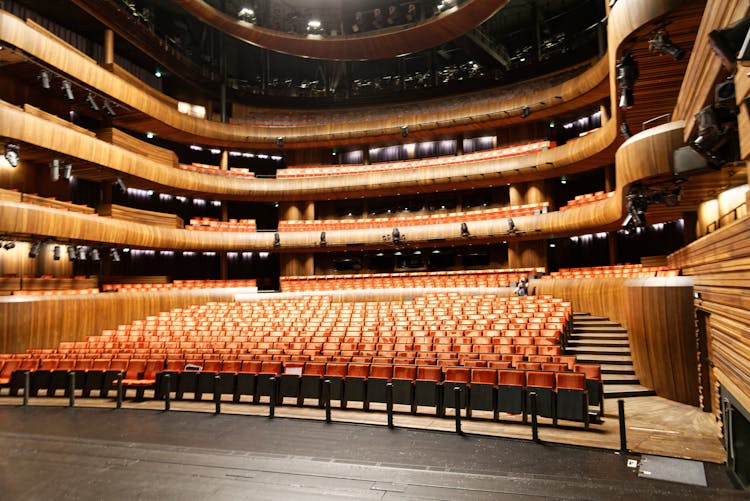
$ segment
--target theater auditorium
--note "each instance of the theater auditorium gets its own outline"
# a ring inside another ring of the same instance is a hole
[[[0,0],[0,490],[2,499],[635,499],[746,499],[750,481],[750,222],[747,213],[750,134],[750,3],[745,0]]]

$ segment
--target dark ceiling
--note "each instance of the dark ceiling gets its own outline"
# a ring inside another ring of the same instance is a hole
[[[471,34],[430,50],[398,58],[375,61],[340,62],[315,60],[270,52],[224,35],[193,18],[170,0],[109,0],[101,2],[118,4],[133,16],[133,22],[147,25],[155,37],[164,40],[198,64],[226,77],[231,99],[252,104],[286,106],[314,103],[321,106],[358,102],[395,101],[467,91],[512,83],[567,67],[595,56],[601,52],[601,35],[597,26],[604,17],[604,0],[513,0],[479,28],[480,34]],[[95,43],[101,43],[104,26],[69,0],[54,2],[47,0],[16,0],[12,3],[24,6]],[[275,0],[210,0],[211,4],[228,12],[247,6],[259,11],[278,14],[273,23],[283,27],[283,14],[300,2]],[[151,73],[159,69],[158,54],[151,58],[120,37],[116,37],[116,53]],[[177,98],[195,95],[195,83],[181,75],[165,73],[162,83],[167,93]],[[390,2],[383,0],[357,0],[356,5],[365,8],[381,3],[385,10]],[[205,86],[201,90],[206,97],[217,97],[219,81],[215,86]],[[434,0],[418,0],[425,11],[432,9]],[[314,9],[315,2],[305,1],[306,9]],[[476,41],[478,36],[489,42],[490,47]],[[332,0],[321,0],[329,6]]]

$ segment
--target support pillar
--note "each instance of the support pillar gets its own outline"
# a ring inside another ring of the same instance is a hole
[[[114,32],[107,28],[104,32],[104,36],[103,59],[104,65],[111,68],[114,63]]]

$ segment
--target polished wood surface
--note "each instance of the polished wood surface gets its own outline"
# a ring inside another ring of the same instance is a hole
[[[174,308],[214,301],[231,301],[234,292],[205,289],[197,291],[180,291],[137,293],[112,293],[81,296],[0,297],[0,353],[20,353],[29,348],[56,348],[60,342],[85,340],[86,336],[100,334],[103,329],[114,329],[118,325]]]
[[[693,289],[692,279],[683,277],[655,277],[649,278],[555,279],[531,281],[530,288],[537,294],[551,294],[571,301],[575,311],[584,311],[596,315],[605,316],[623,325],[628,331],[631,353],[636,373],[643,384],[654,389],[659,396],[696,406],[698,402],[698,382],[693,315],[690,305]]]
[[[693,277],[697,296],[694,300],[695,309],[708,314],[707,327],[708,353],[701,353],[701,357],[710,357],[711,365],[709,369],[712,381],[716,381],[729,389],[745,408],[750,408],[750,329],[750,218],[746,217],[731,225],[720,229],[694,242],[667,257],[670,266],[681,267],[684,274]],[[711,392],[714,403],[718,402],[718,397],[712,388],[703,388],[704,394]],[[714,404],[714,411],[718,414],[719,410]]]
[[[173,151],[159,147],[145,141],[140,140],[130,135],[115,128],[110,127],[98,131],[96,135],[99,139],[130,151],[140,152],[143,155],[148,158],[171,167],[178,167],[179,162],[177,156]]]
[[[466,33],[488,19],[507,4],[509,0],[467,0],[457,6],[417,24],[411,24],[359,34],[330,36],[326,35],[300,35],[269,29],[239,20],[216,9],[203,0],[174,0],[194,17],[245,42],[274,51],[304,57],[333,60],[365,60],[391,58],[425,50],[448,42]]]
[[[101,216],[108,216],[113,218],[151,226],[156,226],[168,228],[183,228],[184,224],[181,218],[174,214],[170,214],[131,208],[113,204],[102,204],[97,209],[97,213]]]

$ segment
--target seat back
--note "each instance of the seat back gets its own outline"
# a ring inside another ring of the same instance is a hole
[[[77,360],[71,359],[61,359],[58,363],[56,370],[61,371],[72,371],[75,366]],[[106,360],[107,364],[109,364],[109,360]]]
[[[203,368],[203,372],[220,372],[222,365],[222,360],[214,359],[209,359],[204,361]]]
[[[234,373],[239,371],[241,367],[241,360],[224,360],[221,368],[221,372],[229,372]]]
[[[493,385],[497,384],[498,378],[498,371],[494,369],[476,368],[471,370],[471,384],[488,384]]]
[[[0,373],[0,377],[10,377],[12,373],[19,367],[21,360],[17,359],[10,359],[6,360]]]
[[[586,386],[585,379],[585,374],[581,373],[563,372],[559,372],[555,374],[556,378],[556,386],[558,389],[562,389],[585,390]]]
[[[58,365],[59,361],[58,359],[41,359],[39,363],[38,370],[43,371],[51,371],[56,369]]]
[[[272,374],[277,375],[281,374],[282,370],[282,362],[269,360],[264,360],[261,365],[261,369],[260,373],[265,374]]]
[[[534,371],[538,371],[541,370],[541,365],[540,363],[532,362],[517,362],[516,364],[516,368],[520,370]]]
[[[28,370],[33,371],[37,369],[39,365],[39,359],[35,358],[29,358],[22,360],[19,366],[16,370],[24,370],[22,371]]]
[[[369,364],[352,363],[348,364],[346,376],[348,378],[367,378],[369,371]]]
[[[437,366],[433,367],[429,366],[419,366],[417,370],[417,375],[416,379],[422,381],[431,381],[440,382],[442,379],[442,371],[441,367]]]
[[[510,369],[512,365],[512,361],[488,361],[488,368],[497,369]]]
[[[347,372],[347,364],[345,363],[334,362],[330,362],[326,364],[325,375],[326,377],[330,376],[335,377],[345,377]]]
[[[509,369],[502,369],[498,371],[498,384],[502,386],[520,386],[522,387],[526,385],[526,372],[521,370]]]
[[[370,365],[369,372],[369,377],[372,378],[386,379],[389,380],[393,377],[393,365],[376,365],[372,364],[374,365]]]
[[[256,374],[260,372],[262,364],[262,362],[257,360],[243,360],[241,368],[241,372],[246,373]]]
[[[109,366],[108,370],[125,372],[127,370],[129,359],[112,359]]]
[[[306,376],[321,376],[325,374],[326,362],[306,362],[304,366],[302,374]]]
[[[470,379],[470,369],[464,368],[448,367],[450,368],[446,368],[444,381],[449,382],[468,383]]]
[[[143,378],[146,379],[155,379],[157,373],[162,371],[164,367],[165,363],[163,359],[151,359],[147,361],[147,362],[143,372],[144,373]]]
[[[147,362],[146,360],[138,359],[134,359],[129,362],[124,378],[127,379],[137,379],[141,377],[140,375],[144,372]]]
[[[586,379],[597,380],[601,380],[601,365],[579,364],[574,364],[573,369],[574,372],[580,372],[585,374]]]
[[[545,371],[560,372],[564,372],[568,371],[568,365],[564,363],[542,363],[541,366],[541,370]]]
[[[398,365],[394,366],[393,373],[393,380],[406,380],[413,381],[416,379],[417,371],[417,367],[412,365]]]
[[[550,388],[554,389],[555,385],[555,373],[551,372],[541,371],[527,371],[526,377],[526,381],[527,387]]]

